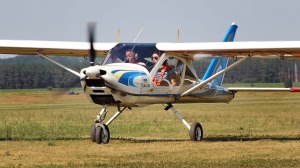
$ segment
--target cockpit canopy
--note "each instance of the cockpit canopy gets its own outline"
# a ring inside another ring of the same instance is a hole
[[[156,48],[156,43],[119,43],[113,48],[109,51],[103,63],[103,65],[111,64],[116,63],[133,63],[145,67],[149,73],[152,73],[151,80],[154,76],[161,75],[161,69],[162,65],[164,66],[168,66],[170,70],[164,74],[168,74],[170,76],[176,77],[176,82],[172,83],[173,86],[178,86],[184,84],[182,80],[186,78],[188,81],[192,81],[196,82],[198,80],[196,76],[197,76],[190,61],[186,61],[186,59],[164,53],[163,53]],[[152,57],[154,53],[160,55],[160,57],[156,64],[153,63]],[[134,57],[134,61],[130,62],[129,58],[125,56],[130,54],[127,53],[130,52],[131,54],[130,58]],[[188,62],[189,66],[185,67]],[[194,82],[189,82],[192,83]]]
[[[132,52],[132,53],[134,56],[135,62],[146,67],[152,67],[153,65],[151,58],[151,57],[153,53],[158,51],[156,47],[156,43],[120,43],[110,50],[106,58],[103,63],[105,66],[105,64],[118,63],[123,63],[121,62],[127,63],[128,61],[128,59],[126,57],[126,52]]]

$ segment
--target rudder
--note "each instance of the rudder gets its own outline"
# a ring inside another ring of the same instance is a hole
[[[202,79],[202,80],[206,80],[207,79],[218,72],[226,68],[228,63],[228,58],[224,58],[223,57],[219,58],[213,58],[211,62]],[[235,23],[232,23],[223,40],[223,42],[232,42],[234,39],[236,31],[238,27]],[[211,83],[219,86],[222,84],[223,80],[225,74],[222,75],[212,81]]]

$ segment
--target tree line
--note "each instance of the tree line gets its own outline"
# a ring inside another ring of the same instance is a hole
[[[20,89],[43,88],[51,87],[52,88],[65,88],[80,87],[80,82],[78,77],[52,63],[37,56],[17,56],[17,57],[6,59],[0,59],[0,89]],[[233,83],[237,82],[246,83],[269,83],[284,82],[288,80],[294,81],[300,79],[298,73],[298,66],[300,66],[300,60],[290,59],[283,60],[279,59],[273,59],[267,58],[263,59],[251,58],[229,72],[225,74],[224,83]],[[53,59],[70,68],[78,72],[83,68],[89,66],[89,60],[81,58],[67,57],[53,57]],[[196,61],[193,63],[199,78],[201,79],[210,62],[210,59],[202,59]],[[231,64],[236,60],[230,59],[228,64]]]
[[[223,83],[234,83],[238,82],[243,83],[275,83],[284,82],[287,80],[296,81],[299,77],[298,68],[300,65],[300,60],[294,59],[284,59],[284,60],[277,58],[250,58],[250,59],[241,64],[225,74]],[[198,74],[203,75],[211,60],[202,61],[204,60],[198,60],[193,63]],[[229,65],[234,63],[235,59],[229,59]],[[203,76],[199,76],[200,78]]]
[[[50,87],[57,88],[63,88],[80,87],[80,81],[78,77],[46,60],[40,57],[36,56],[17,56],[17,57],[6,59],[0,59],[0,89],[21,89],[44,88]],[[53,59],[70,68],[78,72],[83,68],[88,66],[88,60],[84,60],[83,58],[57,57],[53,57]]]

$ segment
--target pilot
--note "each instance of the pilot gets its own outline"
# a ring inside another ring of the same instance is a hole
[[[176,78],[176,74],[175,74],[172,66],[170,64],[169,66],[166,59],[164,62],[156,73],[153,79],[153,81],[154,85],[158,86],[162,85],[163,78],[164,79],[168,79],[173,87],[177,85]],[[160,58],[160,52],[156,51],[158,52],[154,52],[151,58],[154,65],[155,64],[156,64]]]
[[[146,65],[146,64],[142,62],[138,62],[137,59],[138,59],[138,55],[135,51],[131,49],[127,49],[125,53],[126,57],[126,62],[140,65],[145,67]]]
[[[126,57],[126,62],[131,63],[138,64],[138,62],[136,60],[137,54],[135,53],[136,52],[131,49],[127,49],[125,53]]]

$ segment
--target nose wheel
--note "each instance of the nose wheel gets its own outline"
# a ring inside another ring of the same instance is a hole
[[[107,125],[102,123],[94,123],[93,125],[92,123],[91,132],[91,138],[92,142],[97,142],[95,143],[101,144],[101,143],[105,144],[109,143],[110,139],[110,133],[109,129]]]
[[[97,116],[97,117],[96,121],[92,124],[91,129],[91,141],[100,144],[105,144],[109,143],[110,139],[110,132],[108,126],[111,122],[121,114],[126,108],[127,107],[118,107],[118,110],[104,125],[103,121],[105,118],[107,112],[106,105],[105,105]]]
[[[110,137],[110,132],[107,126],[108,125],[103,124],[103,126],[100,126],[96,127],[95,136],[96,143],[101,144],[101,143],[105,144],[109,143]]]
[[[96,135],[95,137],[96,133],[96,123],[93,123],[91,127],[91,140],[92,142],[96,142]]]

